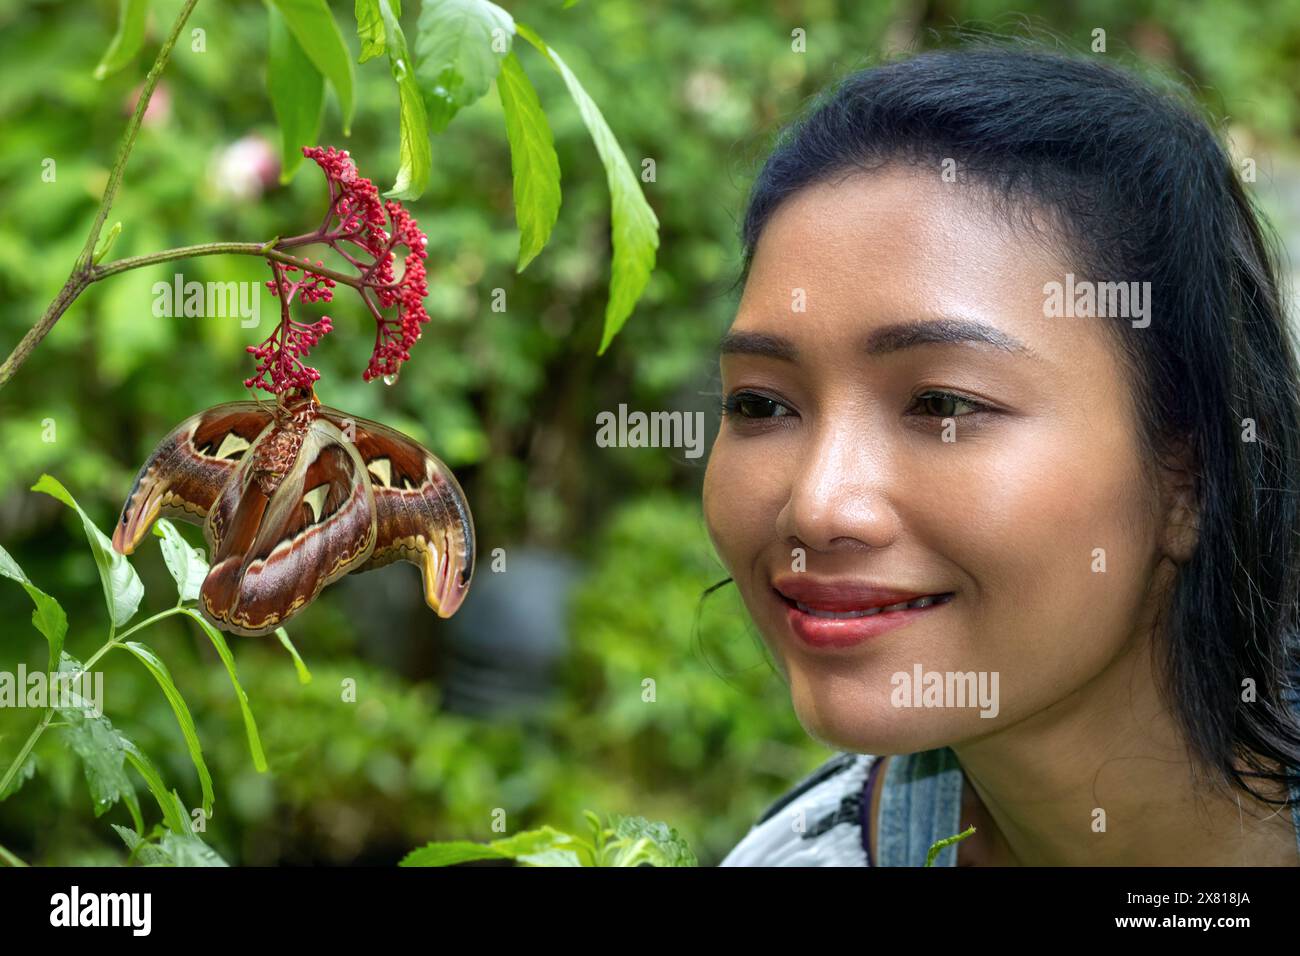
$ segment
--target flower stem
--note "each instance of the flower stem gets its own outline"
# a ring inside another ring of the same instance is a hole
[[[147,107],[176,42],[198,0],[186,0],[160,50],[144,82],[132,116],[128,123],[97,212],[86,242],[66,283],[32,329],[27,333],[0,367],[0,388],[5,385],[71,304],[92,281],[92,259],[105,223],[121,183],[127,161],[135,142]]]

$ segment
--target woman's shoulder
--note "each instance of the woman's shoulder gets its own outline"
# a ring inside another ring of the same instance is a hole
[[[768,807],[742,839],[721,862],[722,866],[868,866],[862,829],[865,813],[863,798],[867,777],[877,756],[853,753],[839,753],[832,757],[788,790]]]

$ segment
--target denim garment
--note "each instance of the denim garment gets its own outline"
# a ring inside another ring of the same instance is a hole
[[[869,805],[866,783],[877,756],[841,752],[828,761],[775,802],[719,865],[724,866],[868,866],[866,827]],[[877,866],[923,866],[928,850],[935,842],[961,832],[960,813],[963,776],[954,752],[948,747],[894,757],[887,765],[882,778],[879,774],[874,786],[881,787],[879,841],[871,850]],[[1292,817],[1300,856],[1300,784],[1292,784]],[[956,866],[957,845],[945,847],[936,857],[933,866]]]

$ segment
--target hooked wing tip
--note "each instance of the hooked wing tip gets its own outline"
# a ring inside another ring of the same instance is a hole
[[[157,497],[151,495],[149,499],[133,510],[128,502],[114,530],[111,541],[114,550],[123,555],[131,555],[140,541],[159,516],[161,509],[161,504]]]
[[[423,572],[426,602],[431,609],[444,619],[453,616],[463,603],[469,589],[470,579],[466,573],[468,569],[465,562],[459,559],[455,553],[445,548],[440,552],[436,547],[427,547],[424,553]]]

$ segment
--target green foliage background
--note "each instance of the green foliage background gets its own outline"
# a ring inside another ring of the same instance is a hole
[[[335,584],[289,628],[316,678],[301,686],[283,649],[269,640],[231,638],[241,676],[261,728],[271,773],[252,769],[239,711],[219,659],[191,625],[168,619],[150,638],[190,703],[218,791],[206,839],[228,861],[243,863],[391,863],[429,839],[491,839],[491,808],[506,808],[511,827],[580,827],[582,808],[665,820],[684,834],[705,865],[720,860],[769,801],[829,754],[805,735],[731,588],[700,604],[703,590],[724,576],[705,535],[698,498],[705,459],[654,449],[597,449],[595,414],[617,408],[704,410],[716,429],[714,344],[735,311],[739,221],[746,191],[773,133],[818,90],[871,56],[949,41],[926,31],[976,20],[1006,34],[1046,28],[1081,49],[1102,26],[1112,54],[1195,79],[1210,107],[1231,117],[1233,139],[1281,183],[1295,181],[1300,70],[1300,2],[1285,0],[1235,6],[1150,0],[1079,3],[807,2],[503,2],[561,53],[604,113],[634,168],[653,156],[658,180],[642,186],[662,225],[658,263],[636,311],[605,354],[597,358],[609,273],[608,188],[586,130],[559,77],[519,49],[553,128],[563,179],[563,205],[548,247],[519,275],[509,153],[496,92],[467,108],[434,140],[429,190],[409,207],[429,236],[430,324],[396,387],[360,381],[370,343],[369,320],[343,295],[329,310],[336,328],[315,351],[322,401],[402,428],[454,467],[473,505],[483,559],[496,547],[545,546],[573,555],[584,569],[571,609],[571,646],[551,704],[540,714],[486,722],[440,711],[441,622],[422,609],[416,570],[405,565]],[[69,651],[88,654],[106,627],[94,565],[68,512],[29,488],[43,471],[58,476],[105,529],[115,519],[137,468],[162,435],[193,410],[244,397],[245,348],[266,336],[233,320],[153,318],[151,285],[162,279],[264,281],[266,266],[256,258],[215,257],[128,272],[89,289],[0,395],[0,539],[32,579],[70,610]],[[0,0],[0,346],[7,354],[61,286],[84,239],[136,89],[179,0],[155,0],[142,55],[101,82],[92,76],[117,21],[115,4]],[[266,8],[253,0],[202,1],[189,24],[206,30],[206,53],[178,43],[109,221],[123,221],[114,258],[209,240],[261,240],[314,228],[323,209],[323,183],[312,164],[251,200],[222,192],[215,158],[241,137],[259,136],[278,152],[278,133],[265,88]],[[75,757],[50,738],[37,747],[39,774],[0,806],[0,842],[32,863],[121,863],[127,854],[105,822],[130,823],[123,806],[96,820]],[[198,792],[173,715],[142,668],[105,657],[107,708],[193,806]],[[337,101],[328,93],[321,141],[349,148],[362,172],[386,188],[398,168],[397,93],[385,62],[359,65],[352,137],[343,138]],[[0,586],[0,668],[41,668],[47,655],[20,587]],[[132,559],[151,596],[168,594],[169,575],[151,542]],[[1296,194],[1262,183],[1260,192],[1285,235],[1294,236]],[[34,717],[0,711],[0,763],[7,766]],[[354,56],[359,52],[349,1],[332,3]],[[339,683],[350,676],[360,688],[356,705],[340,704]],[[807,53],[791,53],[790,31],[807,30]],[[492,289],[506,289],[507,311],[490,310]],[[57,160],[57,182],[41,181],[44,158]],[[657,702],[642,702],[644,678],[656,680]],[[370,613],[380,590],[391,614]]]

